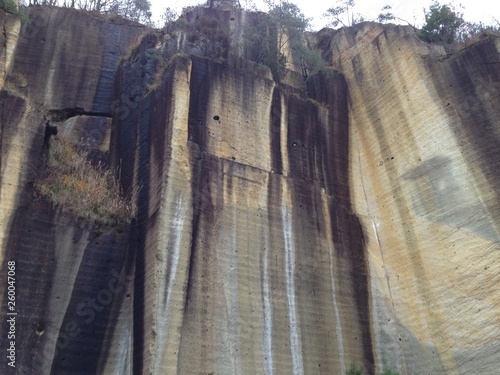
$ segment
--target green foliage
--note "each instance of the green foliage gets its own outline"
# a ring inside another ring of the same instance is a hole
[[[27,21],[28,21],[28,19],[26,15],[23,11],[19,9],[15,0],[0,0],[0,10],[7,13],[18,16],[21,20],[23,23]]]
[[[90,8],[89,10],[96,10],[105,14],[116,14],[134,21],[145,24],[152,25],[151,16],[152,16],[151,9],[151,5],[149,0],[110,0],[109,2],[93,1],[89,1],[89,7],[93,7],[93,4],[97,4],[95,9]]]
[[[223,26],[216,17],[208,15],[199,15],[192,24],[188,24],[186,28],[188,45],[186,52],[197,55],[210,58],[216,60],[225,60],[228,54],[231,37],[231,32],[229,28]]]
[[[500,35],[500,22],[496,21],[498,25],[487,25],[481,22],[464,22],[460,28],[458,32],[457,39],[461,42],[466,42],[481,34],[493,34]]]
[[[388,367],[386,358],[383,358],[383,371],[378,375],[401,375],[398,372],[390,370]]]
[[[380,14],[378,15],[377,20],[380,23],[386,23],[390,21],[402,21],[408,24],[409,25],[414,27],[411,23],[406,20],[396,16],[392,11],[392,7],[389,5],[385,5],[382,9]]]
[[[0,0],[0,9],[1,9],[8,13],[14,14],[18,14],[18,11],[17,6],[14,0]]]
[[[361,368],[357,368],[357,366],[353,363],[352,363],[350,368],[346,373],[346,375],[363,375],[363,369]]]
[[[58,6],[81,9],[89,11],[96,11],[102,14],[114,16],[121,16],[129,19],[138,22],[151,26],[153,26],[150,0],[29,0],[29,5],[46,6]]]
[[[248,27],[245,31],[245,39],[249,50],[252,51],[250,59],[260,64],[266,65],[271,69],[274,79],[279,82],[283,80],[286,74],[287,62],[287,57],[284,52],[287,48],[297,54],[306,77],[313,71],[320,69],[321,55],[317,52],[313,52],[304,47],[303,38],[304,33],[309,25],[309,19],[306,18],[297,5],[287,1],[278,1],[269,0],[265,1],[269,8],[268,15],[262,15],[253,27]]]
[[[151,49],[146,50],[145,55],[148,59],[153,59],[151,60],[157,61],[161,60],[163,56],[162,57],[162,52],[154,48],[149,48]]]
[[[292,32],[297,31],[302,32],[308,27],[309,23],[309,19],[306,18],[297,5],[291,2],[285,1],[281,1],[277,3],[268,0],[267,3],[269,7],[268,16],[273,20],[277,27],[287,31]]]
[[[335,27],[339,25],[346,27],[351,26],[364,21],[364,18],[358,13],[354,13],[353,9],[355,6],[354,0],[336,0],[336,6],[329,8],[324,15],[327,18],[331,20],[328,26]]]
[[[382,23],[393,20],[396,18],[392,12],[392,8],[390,5],[386,5],[382,8],[382,12],[384,13],[380,13],[377,18],[378,22]]]
[[[322,70],[326,69],[328,66],[328,64],[323,58],[320,51],[307,48],[303,44],[299,44],[296,49],[296,54],[300,62],[301,69],[303,77],[307,80],[310,77]]]
[[[458,31],[465,21],[462,19],[463,14],[456,11],[452,5],[442,5],[435,1],[430,6],[428,11],[425,11],[425,23],[420,32],[420,38],[426,42],[437,43],[435,42],[450,44],[456,40]]]
[[[163,12],[161,16],[162,23],[163,23],[162,27],[166,27],[175,22],[179,18],[177,13],[172,8],[168,7],[166,7]]]
[[[399,375],[399,373],[386,368],[384,368],[383,372],[379,374],[382,375]]]
[[[183,15],[196,9],[197,8],[204,7],[206,6],[206,2],[205,2],[194,5],[190,5],[182,8],[181,14],[183,14]]]
[[[357,367],[354,363],[352,363],[350,369],[346,371],[346,375],[364,375],[364,371],[362,367],[358,368]],[[383,363],[383,369],[382,373],[378,373],[377,375],[400,375],[399,373],[391,370],[387,368],[387,364],[384,358]]]

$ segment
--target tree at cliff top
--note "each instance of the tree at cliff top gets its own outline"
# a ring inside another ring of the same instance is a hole
[[[402,21],[408,24],[409,25],[415,27],[411,23],[406,20],[396,16],[392,11],[392,6],[388,5],[385,5],[382,9],[382,13],[378,14],[377,21],[380,23],[386,23],[392,21]]]
[[[239,0],[207,0],[207,5],[211,8],[241,8],[241,5]]]
[[[325,18],[330,19],[328,26],[335,27],[341,25],[345,27],[353,25],[364,21],[364,17],[358,13],[354,13],[353,9],[355,6],[354,0],[337,0],[335,6],[328,9],[324,15]]]
[[[270,68],[273,74],[274,79],[279,82],[285,77],[286,73],[288,56],[287,51],[293,52],[298,55],[300,62],[303,67],[303,75],[311,74],[313,70],[318,70],[324,63],[319,52],[306,49],[303,42],[303,36],[305,31],[309,25],[309,21],[295,4],[287,1],[280,1],[266,0],[265,2],[268,7],[268,14],[262,16],[254,26],[247,29],[245,33],[246,40],[250,48],[256,54],[251,59]]]
[[[82,9],[90,11],[97,11],[103,14],[115,14],[129,19],[138,22],[151,25],[152,23],[151,18],[152,17],[150,0],[28,0],[28,5],[57,6]],[[21,5],[26,4],[25,0],[21,0]],[[9,0],[0,0],[1,1],[11,1]]]
[[[465,22],[460,28],[457,33],[457,38],[459,41],[464,43],[475,38],[476,36],[484,34],[493,34],[500,35],[500,23],[498,20],[494,20],[496,24],[492,24],[488,25],[482,22]]]
[[[16,4],[14,0],[0,0],[0,9],[8,13],[12,13],[13,14],[17,13],[17,8]]]
[[[425,23],[420,32],[420,38],[425,41],[433,43],[437,42],[450,44],[456,40],[458,31],[464,23],[463,14],[455,10],[455,8],[451,5],[442,5],[435,1],[430,6],[428,11],[424,10],[425,16]]]
[[[151,24],[151,5],[149,0],[111,0],[107,6],[107,7],[103,9],[103,13],[108,13],[120,15],[124,17],[128,18],[134,21],[143,23],[147,24]],[[101,1],[99,0],[91,0],[94,1]]]

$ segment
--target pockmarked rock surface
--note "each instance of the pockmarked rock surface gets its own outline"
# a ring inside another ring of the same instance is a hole
[[[228,32],[216,35],[217,42],[194,38],[187,29],[154,31],[127,21],[105,18],[69,9],[33,8],[28,12],[32,22],[21,26],[9,20],[11,46],[2,51],[1,125],[0,236],[2,266],[0,277],[6,279],[6,261],[17,261],[17,362],[20,373],[92,374],[344,374],[353,362],[373,375],[384,364],[402,374],[497,374],[500,361],[500,244],[499,164],[500,160],[500,38],[488,35],[451,56],[438,47],[421,42],[412,28],[366,23],[338,30],[324,30],[308,36],[309,44],[318,46],[331,67],[304,80],[293,64],[282,84],[275,82],[270,71],[252,62],[252,52],[243,42],[246,28],[258,15],[235,10],[196,9],[185,16],[190,24]],[[46,132],[46,120],[71,139],[81,140],[115,171],[125,194],[137,204],[137,215],[130,223],[105,228],[34,195],[34,185],[52,139]],[[13,371],[2,361],[2,373]],[[6,335],[1,335],[1,346],[7,347]]]

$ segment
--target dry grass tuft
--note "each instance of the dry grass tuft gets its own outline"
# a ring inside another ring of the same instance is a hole
[[[135,213],[133,205],[122,196],[119,186],[111,172],[100,165],[93,166],[89,160],[86,152],[78,151],[67,139],[59,137],[51,140],[48,163],[41,179],[35,185],[36,189],[39,194],[48,198],[55,203],[74,212],[81,217],[91,219],[104,224],[115,224],[128,221]]]

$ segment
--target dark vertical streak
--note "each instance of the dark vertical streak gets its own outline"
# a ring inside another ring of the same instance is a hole
[[[205,59],[197,58],[193,58],[190,82],[190,96],[188,126],[188,137],[189,143],[192,173],[193,176],[191,184],[193,211],[193,215],[192,220],[193,224],[189,265],[189,269],[185,303],[185,311],[192,296],[193,282],[197,256],[198,237],[200,234],[200,225],[204,194],[201,193],[207,189],[208,180],[204,166],[205,161],[203,152],[206,148],[207,136],[207,125],[206,123],[209,94],[211,87],[211,74],[209,74],[212,63]]]
[[[282,114],[280,89],[276,86],[273,91],[273,94],[270,112],[270,146],[272,161],[272,168],[273,172],[278,174],[282,174],[282,168],[281,141],[281,118]]]
[[[193,172],[193,176],[191,185],[192,193],[193,214],[192,223],[192,233],[190,253],[187,285],[186,289],[185,304],[184,309],[186,312],[192,296],[193,290],[193,283],[196,266],[197,252],[196,254],[197,248],[198,238],[200,234],[200,221],[202,206],[201,184],[202,176],[202,159],[192,160]]]
[[[447,62],[445,73],[445,87],[441,87],[440,91],[452,88],[450,95],[459,106],[442,105],[452,114],[457,110],[460,120],[452,123],[452,129],[464,150],[463,154],[474,168],[479,167],[491,190],[495,192],[492,199],[488,202],[484,202],[492,219],[496,222],[496,229],[500,228],[500,176],[498,172],[500,164],[500,142],[498,120],[498,110],[492,113],[487,107],[486,101],[495,102],[500,96],[500,56],[493,38],[489,38],[473,46]],[[489,95],[486,100],[481,96],[485,94]]]
[[[115,278],[116,273],[120,273],[125,263],[128,251],[122,247],[126,245],[126,238],[120,241],[115,230],[108,230],[108,233],[91,240],[86,248],[76,276],[71,298],[66,311],[59,334],[58,342],[62,344],[57,351],[52,367],[51,374],[91,374],[96,373],[98,363],[102,353],[106,330],[113,331],[113,327],[117,321],[109,318],[115,304],[120,304],[124,294],[124,285],[117,284],[116,290],[111,291],[109,287],[110,281]],[[91,320],[87,314],[78,313],[82,306],[86,306],[86,311],[93,310],[94,315]],[[76,325],[78,334],[70,334],[72,325]],[[95,304],[95,308],[91,307],[91,301]]]
[[[361,329],[364,366],[370,375],[374,373],[374,356],[371,323],[369,274],[367,260],[365,238],[360,220],[353,212],[351,197],[349,152],[350,148],[349,105],[348,100],[349,96],[347,84],[344,77],[335,73],[329,73],[327,77],[323,72],[313,80],[309,87],[309,93],[316,100],[329,106],[329,125],[326,129],[322,129],[326,142],[319,141],[321,149],[324,154],[322,169],[325,173],[325,187],[328,195],[332,197],[329,210],[331,217],[333,241],[338,255],[348,259],[350,264],[350,281],[357,313],[357,319]]]
[[[55,240],[54,211],[51,204],[44,201],[38,201],[16,209],[10,226],[6,252],[0,273],[3,280],[7,281],[7,261],[16,261],[15,281],[16,295],[15,310],[18,314],[16,318],[16,365],[24,370],[32,370],[38,368],[42,358],[45,337],[38,337],[35,333],[38,326],[46,330],[46,320],[47,310],[46,299],[52,290],[55,268],[54,257]],[[0,368],[0,372],[5,374],[9,373],[11,368],[6,365],[8,361],[4,359]],[[1,339],[3,349],[8,347],[7,333]],[[2,323],[2,332],[8,333],[6,318]],[[7,302],[2,304],[2,317],[6,314]],[[4,301],[8,300],[4,296]],[[5,286],[4,291],[8,290]]]
[[[330,106],[330,123],[333,130],[333,145],[332,149],[333,169],[333,189],[332,194],[337,209],[333,210],[332,221],[332,229],[333,237],[339,252],[349,258],[351,265],[351,280],[354,291],[359,323],[362,331],[362,341],[364,357],[364,364],[369,374],[373,374],[375,368],[371,324],[370,297],[370,284],[365,239],[362,226],[358,218],[353,212],[351,197],[349,158],[350,140],[348,89],[345,79],[339,75],[334,75],[329,86],[331,87]]]

